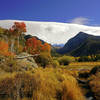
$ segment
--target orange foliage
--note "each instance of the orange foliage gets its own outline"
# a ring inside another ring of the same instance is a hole
[[[9,46],[8,45],[6,42],[2,41],[0,41],[0,55],[9,56],[14,55],[14,54],[8,51]]]
[[[42,46],[42,51],[45,51],[50,52],[51,51],[51,47],[48,43],[44,43],[43,48]]]
[[[44,44],[39,40],[34,37],[33,38],[29,38],[26,42],[26,45],[25,50],[32,54],[43,52],[48,52],[49,54],[51,50],[51,46],[47,43],[44,43]]]

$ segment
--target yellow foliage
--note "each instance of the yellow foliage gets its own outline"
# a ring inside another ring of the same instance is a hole
[[[78,86],[76,79],[72,76],[72,72],[68,71],[67,70],[58,68],[59,69],[48,68],[44,68],[46,69],[39,69],[35,70],[34,78],[36,82],[35,87],[35,92],[33,92],[33,100],[60,100],[58,99],[63,100],[85,100],[83,95],[82,95],[81,91]]]
[[[40,68],[36,68],[38,69],[34,69],[33,73],[28,72],[26,73],[17,73],[12,77],[4,77],[0,83],[0,92],[3,91],[3,93],[8,93],[10,95],[15,95],[17,98],[17,94],[20,89],[20,93],[24,95],[24,97],[27,97],[27,95],[30,95],[32,99],[33,100],[84,100],[84,98],[82,94],[80,89],[79,88],[76,79],[71,75],[73,75],[72,71],[69,71],[65,69],[57,68],[44,68],[46,69]],[[5,86],[5,88],[2,87]],[[6,88],[7,87],[9,88]]]
[[[85,98],[82,93],[80,89],[77,84],[76,80],[72,77],[70,77],[72,76],[68,77],[68,79],[63,82],[62,85],[63,89],[62,96],[62,100],[85,100]]]

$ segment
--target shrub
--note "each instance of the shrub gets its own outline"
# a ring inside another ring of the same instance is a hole
[[[17,71],[16,67],[17,69],[17,64],[16,60],[15,60],[11,57],[12,58],[8,57],[4,59],[5,61],[0,64],[0,69],[1,67],[3,71],[4,70],[6,72],[10,72]]]
[[[77,60],[80,62],[85,62],[93,60],[87,56],[82,56]]]
[[[96,75],[92,75],[90,78],[89,85],[91,89],[91,92],[94,94],[92,95],[94,98],[94,100],[100,100],[100,72],[96,73]]]
[[[1,81],[0,79],[0,93],[3,93],[7,95],[7,96],[13,98],[10,100],[20,100],[19,98],[27,97],[31,97],[31,100],[84,100],[84,97],[82,95],[77,83],[76,79],[72,76],[72,72],[65,69],[55,68],[36,68],[33,73],[26,72],[24,73],[17,73],[12,76],[12,75],[4,77]]]
[[[60,57],[58,60],[61,66],[62,65],[67,65],[71,62],[75,61],[74,57],[67,56],[62,56],[64,57]]]
[[[6,42],[2,40],[1,42],[0,40],[0,55],[7,56],[13,56],[15,55],[11,52],[9,52],[9,46],[7,42],[6,44]]]
[[[85,100],[85,97],[83,96],[81,91],[77,84],[76,80],[72,77],[69,77],[69,81],[67,80],[65,80],[62,84],[63,91],[62,92],[62,100]]]
[[[100,54],[97,54],[95,58],[95,61],[100,61]]]
[[[33,85],[35,85],[35,89],[33,93],[33,100],[84,100],[84,98],[81,92],[81,91],[78,86],[76,79],[71,75],[69,71],[60,69],[58,68],[59,69],[54,68],[56,69],[50,68],[47,68],[43,69],[42,70],[40,69],[36,70],[35,75],[34,73],[34,78],[36,83]]]
[[[42,66],[45,67],[48,65],[50,65],[52,63],[52,59],[50,55],[50,54],[43,52],[45,53],[40,53],[40,55],[36,58],[36,62]]]
[[[0,94],[1,92],[0,96],[3,96],[1,95],[6,96],[7,96],[11,98],[13,99],[11,100],[18,100],[23,97],[27,97],[31,96],[32,97],[33,90],[34,86],[33,87],[34,80],[31,74],[23,73],[19,73],[15,74],[12,78],[12,75],[8,77],[8,76],[1,80],[0,81]]]
[[[35,67],[35,61],[34,63],[30,61],[30,63],[28,60],[24,59],[18,60],[20,59],[16,59],[12,57],[5,57],[3,60],[2,55],[0,58],[1,62],[0,63],[0,67],[3,71],[12,73],[13,72],[18,72],[31,71],[34,69],[33,64]],[[2,58],[2,59],[1,60],[1,58]]]
[[[89,74],[90,75],[88,79],[89,81],[89,85],[91,90],[92,96],[94,99],[95,100],[100,100],[100,66],[94,66],[96,67],[92,68]]]
[[[59,62],[57,60],[53,60],[52,63],[53,67],[58,67],[59,66]]]

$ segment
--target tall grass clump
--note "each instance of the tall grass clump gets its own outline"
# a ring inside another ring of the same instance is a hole
[[[63,81],[62,86],[63,89],[62,94],[62,100],[85,100],[85,98],[82,93],[79,87],[78,86],[77,82],[76,81],[73,77],[68,77],[70,78],[68,82],[68,80]],[[71,80],[70,81],[70,79],[71,79]]]
[[[31,98],[33,100],[84,100],[84,98],[81,92],[81,91],[78,86],[76,79],[74,77],[74,73],[65,69],[57,68],[52,68],[48,67],[50,68],[38,68],[33,70],[35,71],[31,72],[24,72],[16,73],[12,76],[11,77],[5,76],[7,77],[2,78],[2,80],[0,80],[0,93],[5,94],[4,97],[10,97],[11,99],[12,100],[19,100],[26,97]]]

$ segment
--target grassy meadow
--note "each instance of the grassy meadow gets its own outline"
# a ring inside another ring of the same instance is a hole
[[[67,67],[67,69],[72,70],[90,70],[94,67],[96,66],[100,66],[100,62],[74,62],[70,63]]]

